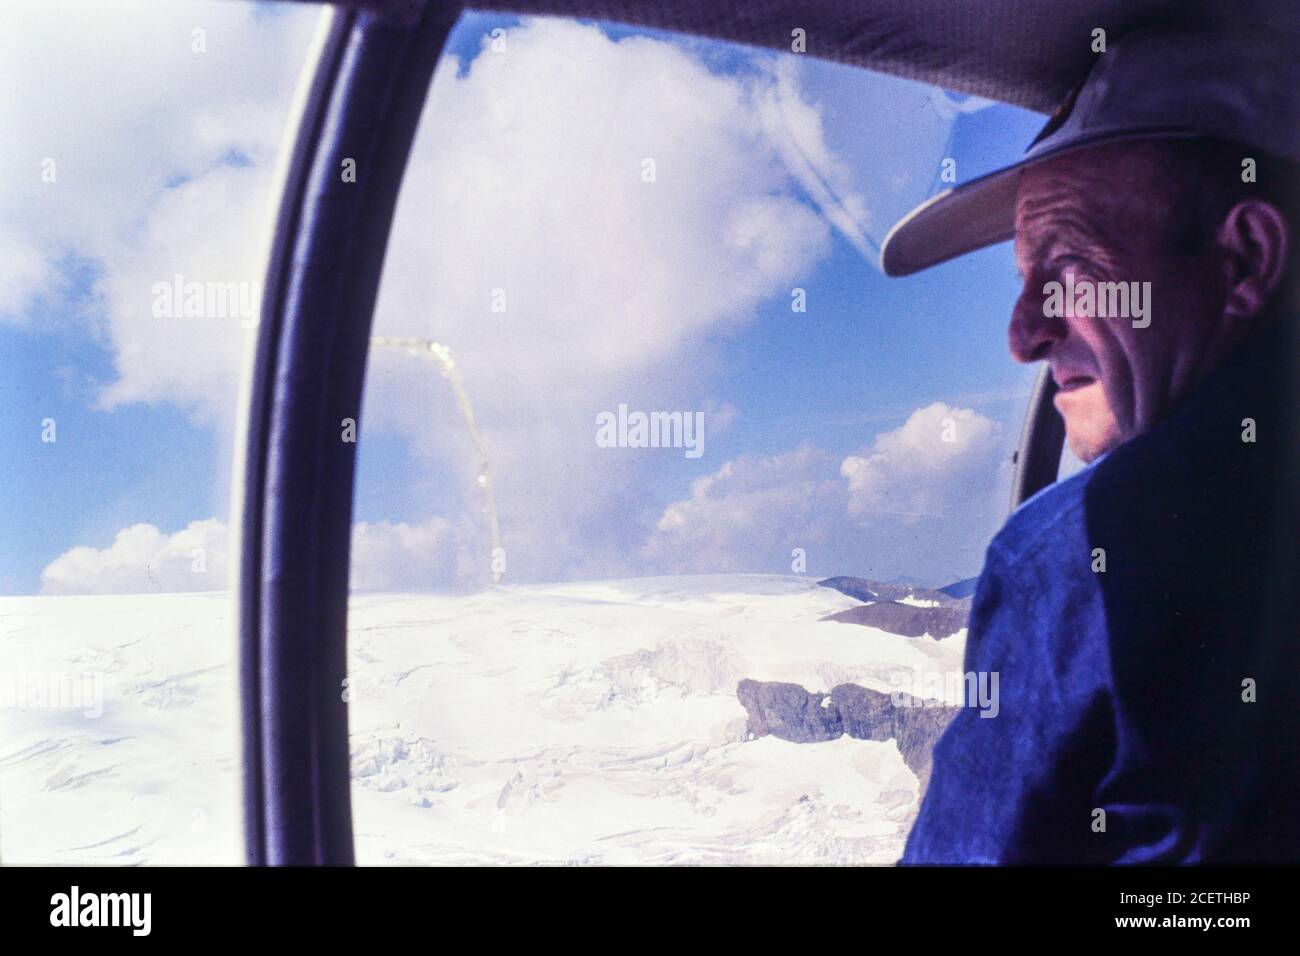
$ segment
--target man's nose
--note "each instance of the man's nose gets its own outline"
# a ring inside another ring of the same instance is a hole
[[[1045,296],[1028,282],[1013,308],[1009,331],[1009,345],[1012,356],[1018,361],[1028,363],[1045,359],[1053,345],[1065,337],[1067,329],[1063,318],[1046,315],[1044,308]]]

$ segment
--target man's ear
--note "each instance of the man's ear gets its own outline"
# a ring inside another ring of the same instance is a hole
[[[1286,219],[1278,208],[1263,200],[1252,199],[1239,202],[1228,212],[1219,228],[1218,241],[1227,258],[1227,286],[1223,313],[1230,319],[1248,319],[1261,314],[1277,293],[1285,278],[1295,237]]]

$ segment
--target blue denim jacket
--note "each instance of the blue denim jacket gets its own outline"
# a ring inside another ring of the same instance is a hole
[[[901,863],[1155,862],[1300,861],[1300,567],[1296,513],[1298,359],[1295,322],[1288,319],[1258,333],[1199,385],[1174,415],[1020,506],[991,543],[973,601],[965,658],[966,671],[999,672],[1000,699],[996,718],[964,707],[938,743],[931,781]],[[1247,418],[1254,422],[1254,441],[1243,441]]]

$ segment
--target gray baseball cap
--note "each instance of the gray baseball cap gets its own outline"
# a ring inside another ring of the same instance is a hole
[[[1276,33],[1205,31],[1142,31],[1114,39],[1096,58],[1086,79],[1067,96],[1029,147],[1022,161],[935,195],[896,224],[883,241],[880,265],[887,276],[902,276],[1013,237],[1017,185],[1022,170],[1063,154],[1102,143],[1145,138],[1219,137],[1243,144],[1243,159],[1254,150],[1300,163],[1300,57],[1295,34],[1280,24]]]

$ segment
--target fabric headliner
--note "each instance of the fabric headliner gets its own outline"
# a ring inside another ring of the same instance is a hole
[[[1295,28],[1294,0],[735,0],[653,0],[479,0],[468,5],[474,10],[600,19],[715,38],[789,52],[793,28],[805,29],[808,55],[921,81],[1046,113],[1084,76],[1091,61],[1091,31],[1100,26],[1112,37],[1143,21],[1197,17],[1213,23],[1256,22],[1271,28]],[[411,11],[413,0],[334,0],[335,5]]]

